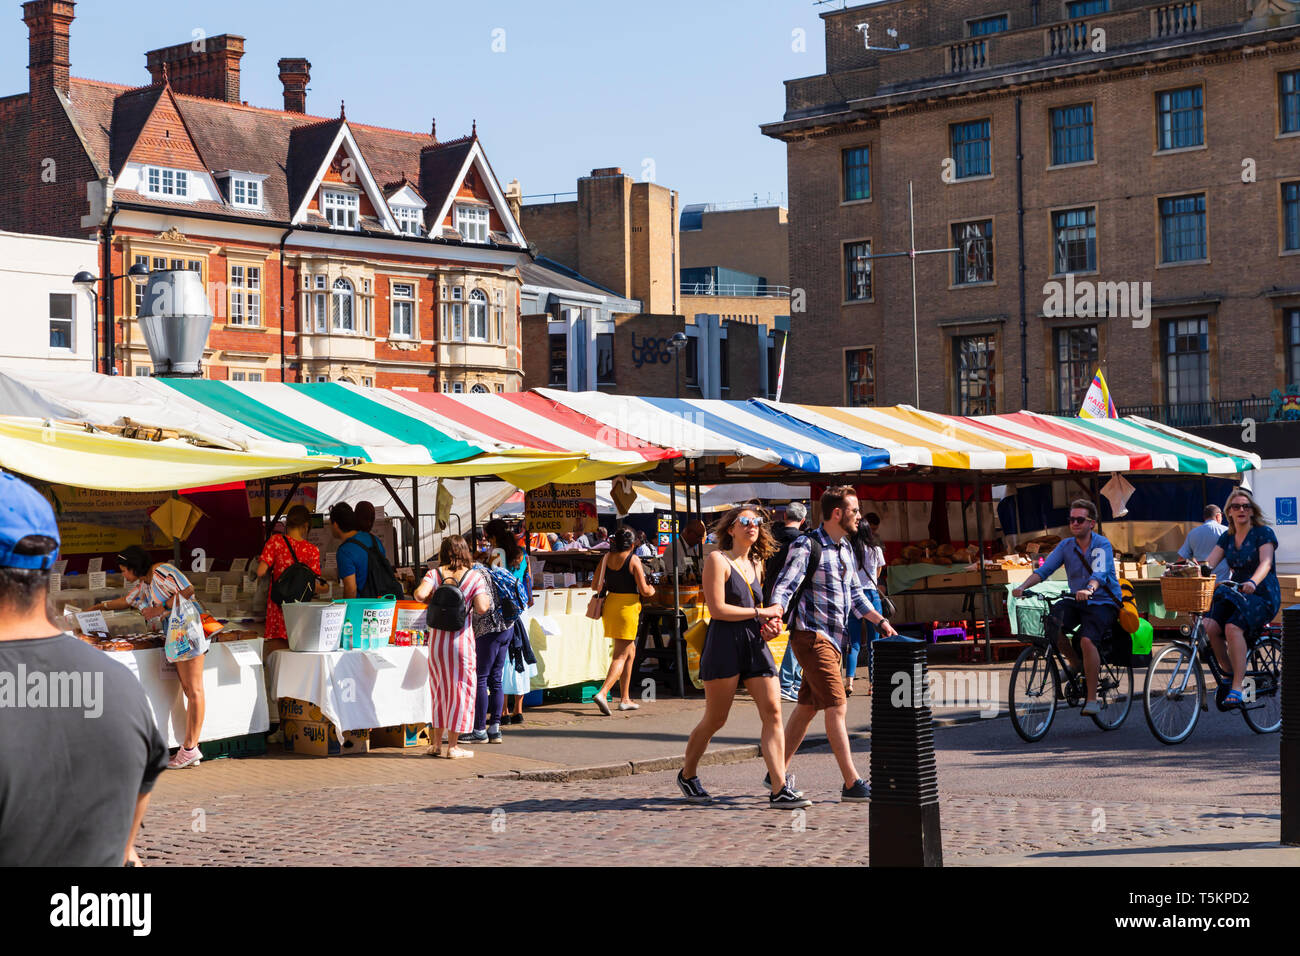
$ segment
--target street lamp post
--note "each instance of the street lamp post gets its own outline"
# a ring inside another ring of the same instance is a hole
[[[687,347],[688,341],[687,335],[680,331],[675,333],[670,339],[668,347],[673,352],[675,369],[675,398],[680,400],[680,360],[681,352]]]
[[[73,278],[73,284],[82,288],[91,294],[93,300],[96,340],[98,340],[99,296],[95,286],[101,281],[89,272],[80,270]],[[105,326],[104,374],[115,375],[115,348],[114,321],[112,316],[104,316]],[[122,275],[109,275],[105,281],[110,283],[118,279],[128,278],[134,286],[141,286],[148,280],[149,268],[142,263],[135,263]]]

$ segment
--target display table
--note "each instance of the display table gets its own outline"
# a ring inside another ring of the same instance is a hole
[[[237,642],[212,643],[204,661],[205,716],[200,735],[201,742],[269,731],[269,712],[262,663],[262,639],[251,639]],[[182,746],[185,729],[185,700],[174,665],[167,663],[162,647],[132,651],[104,651],[109,657],[127,667],[138,679],[145,691],[154,720],[171,748]]]
[[[378,649],[315,653],[280,650],[272,653],[267,663],[271,699],[290,697],[313,703],[334,726],[339,740],[346,731],[431,722],[432,713],[428,646],[389,646]]]
[[[531,678],[532,690],[561,687],[605,678],[612,660],[612,641],[605,638],[602,621],[589,619],[583,614],[538,614],[531,608],[523,616],[530,643],[537,659],[538,673]]]

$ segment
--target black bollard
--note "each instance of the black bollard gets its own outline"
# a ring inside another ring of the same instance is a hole
[[[928,694],[927,645],[911,638],[895,637],[874,642],[874,671],[871,736],[870,781],[871,787],[869,857],[870,866],[915,867],[942,866],[942,854],[936,765],[934,753],[932,716]]]
[[[1285,609],[1283,615],[1281,705],[1282,722],[1280,747],[1281,843],[1285,845],[1300,846],[1300,604]]]

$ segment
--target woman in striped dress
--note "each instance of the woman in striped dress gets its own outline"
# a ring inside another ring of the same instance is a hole
[[[492,590],[482,571],[474,567],[472,555],[464,536],[453,535],[445,538],[440,548],[439,567],[430,571],[416,590],[415,600],[426,601],[438,586],[447,583],[459,588],[466,606],[465,625],[456,632],[430,628],[429,659],[432,699],[432,744],[428,755],[441,757],[441,744],[445,730],[448,739],[448,758],[473,757],[473,752],[457,746],[458,735],[473,730],[476,687],[476,648],[473,630],[473,615],[487,613],[492,608]]]

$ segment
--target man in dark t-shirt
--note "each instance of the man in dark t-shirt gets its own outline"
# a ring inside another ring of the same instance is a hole
[[[59,536],[52,508],[34,489],[9,474],[0,475],[0,866],[114,866],[139,862],[133,846],[154,783],[167,764],[168,750],[153,718],[143,688],[128,669],[105,654],[53,626],[46,615],[50,569],[58,556]]]

